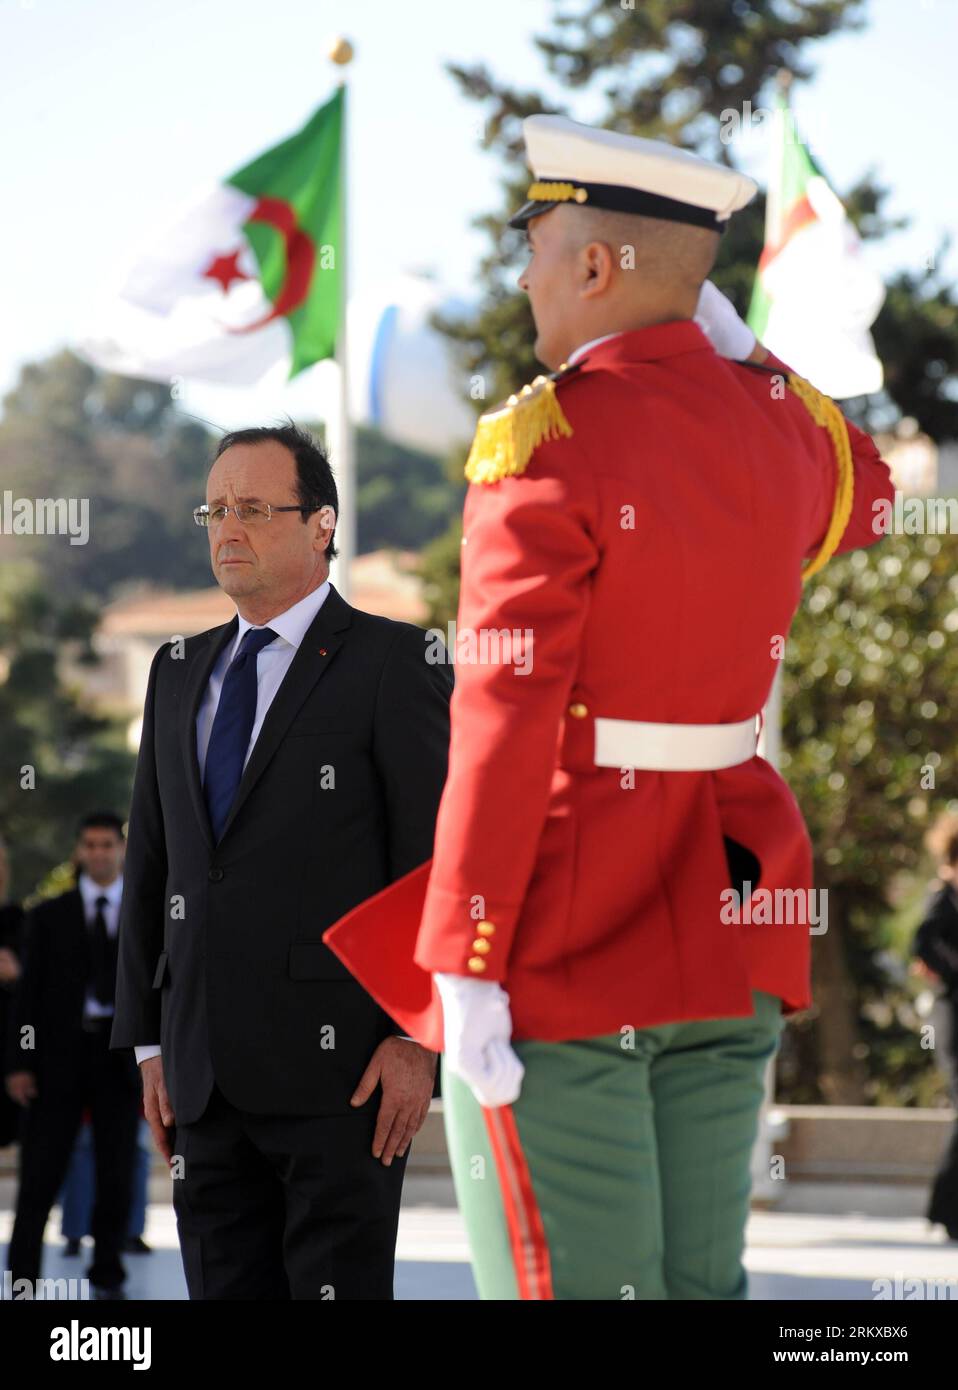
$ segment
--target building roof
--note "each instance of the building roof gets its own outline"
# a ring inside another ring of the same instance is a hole
[[[111,603],[105,608],[98,632],[101,637],[112,639],[135,636],[167,640],[171,634],[191,635],[229,622],[236,610],[233,601],[216,585],[204,589],[181,591],[145,587]],[[417,623],[425,620],[427,610],[422,591],[422,581],[414,571],[418,558],[415,552],[381,550],[356,557],[352,565],[350,603],[356,608],[393,619]]]

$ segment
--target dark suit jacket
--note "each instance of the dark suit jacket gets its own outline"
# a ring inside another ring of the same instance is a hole
[[[451,666],[427,663],[424,631],[353,609],[332,586],[267,711],[220,841],[213,842],[196,755],[195,718],[215,660],[237,631],[237,620],[187,640],[178,659],[170,642],[157,652],[150,671],[130,817],[121,912],[117,1006],[111,1046],[161,1043],[166,1086],[178,1121],[186,1124],[203,1114],[214,1080],[233,1105],[260,1114],[333,1114],[350,1112],[349,1099],[374,1049],[396,1026],[322,942],[323,931],[351,908],[429,858],[446,769]]]
[[[20,903],[11,901],[0,906],[0,947],[7,948],[19,957],[24,911]]]
[[[22,955],[22,926],[24,913],[19,903],[11,902],[0,906],[0,946],[9,949],[20,959]],[[5,1063],[9,1048],[10,1014],[15,994],[19,985],[19,981],[6,984],[0,982],[0,1075],[10,1070]],[[0,1084],[0,1148],[12,1142],[17,1134],[21,1110],[7,1095],[4,1087]],[[18,1062],[22,1066],[18,1049]]]
[[[81,1080],[84,1000],[92,966],[89,935],[85,920],[82,896],[77,888],[38,904],[25,915],[20,950],[22,973],[10,1005],[8,1040],[4,1058],[5,1074],[27,1070],[37,1075],[40,1094],[72,1093]],[[22,1050],[21,1029],[33,1026],[35,1047],[31,1050]],[[136,1070],[131,1065],[131,1085],[136,1085]]]
[[[913,946],[914,954],[941,977],[945,994],[958,998],[958,896],[950,884],[944,884],[929,896],[924,908],[923,919],[917,930]]]

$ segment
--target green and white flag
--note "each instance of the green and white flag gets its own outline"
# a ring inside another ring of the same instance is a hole
[[[836,399],[871,393],[881,389],[883,374],[869,330],[884,300],[884,286],[862,256],[860,239],[843,206],[799,139],[788,103],[780,95],[776,110],[776,153],[768,190],[765,245],[760,261],[747,322],[763,344],[822,391]]]
[[[240,385],[253,385],[278,362],[286,361],[290,378],[319,360],[335,356],[344,290],[343,205],[345,92],[341,87],[297,133],[244,166],[178,216],[133,260],[94,328],[79,345],[81,353],[103,369],[161,381],[175,377]]]

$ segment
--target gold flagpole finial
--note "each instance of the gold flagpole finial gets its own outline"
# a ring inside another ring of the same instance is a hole
[[[339,66],[346,66],[351,62],[354,56],[354,48],[351,42],[341,35],[333,41],[328,52],[329,60]]]

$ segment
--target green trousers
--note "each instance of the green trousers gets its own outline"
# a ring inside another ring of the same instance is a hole
[[[466,1224],[481,1299],[745,1299],[748,1285],[742,1259],[751,1185],[750,1160],[763,1098],[766,1065],[778,1046],[783,1022],[779,998],[755,990],[753,1017],[685,1022],[560,1043],[529,1041],[514,1044],[526,1070],[521,1095],[512,1107],[481,1108],[466,1085],[444,1067],[442,1080],[446,1131],[459,1205]]]

